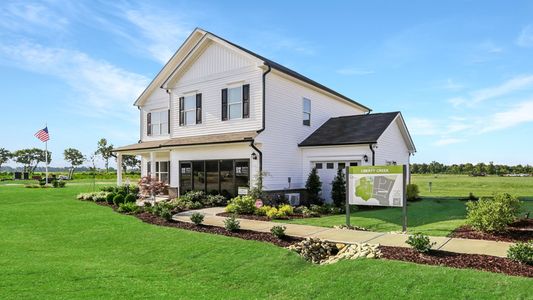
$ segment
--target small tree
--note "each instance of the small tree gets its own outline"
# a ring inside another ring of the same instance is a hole
[[[342,207],[345,205],[346,201],[346,182],[345,178],[344,169],[338,169],[337,174],[333,181],[332,182],[332,189],[331,196],[336,207]]]
[[[250,189],[249,194],[249,195],[255,199],[262,199],[264,195],[263,190],[263,177],[268,175],[267,174],[267,173],[263,171],[264,172],[257,172],[257,173],[254,178],[255,179],[255,183],[254,187]]]
[[[71,166],[68,177],[71,179],[74,171],[77,166],[81,165],[85,161],[85,157],[83,155],[79,150],[72,148],[68,148],[64,150],[64,155],[65,161],[66,161],[70,162]]]
[[[26,149],[18,150],[13,153],[14,160],[18,163],[23,164],[24,168],[24,172],[33,173],[40,162],[45,162],[46,158],[46,151],[48,154],[48,164],[50,164],[52,158],[51,156],[51,152],[36,148],[32,148],[30,149]]]
[[[106,174],[109,170],[109,159],[115,155],[112,153],[113,145],[111,144],[108,145],[107,139],[103,138],[98,141],[97,148],[95,154],[100,155],[104,160],[105,162]]]
[[[125,174],[127,170],[127,167],[129,167],[133,169],[138,168],[140,168],[141,161],[135,156],[133,155],[123,155],[123,161],[122,165],[123,171]]]
[[[7,162],[7,161],[13,157],[12,153],[6,149],[4,148],[0,148],[0,170],[2,165],[3,164]]]
[[[306,182],[305,188],[306,188],[308,199],[309,204],[321,204],[321,199],[319,198],[319,194],[322,189],[321,187],[322,185],[320,178],[317,172],[316,168],[313,168],[310,173]]]

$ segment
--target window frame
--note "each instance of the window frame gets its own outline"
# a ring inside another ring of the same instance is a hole
[[[170,162],[168,161],[156,161],[155,164],[156,168],[155,169],[155,179],[156,177],[158,181],[160,181],[164,182],[168,184],[169,182],[169,178]],[[161,163],[167,164],[166,165],[166,170],[165,172],[161,171]],[[163,175],[166,174],[166,181],[163,181],[161,177],[161,175]]]
[[[197,108],[196,104],[197,94],[195,93],[196,94],[191,94],[183,95],[183,114],[184,118],[182,127],[183,126],[191,126],[199,124],[195,121],[197,121],[196,113],[197,115]],[[193,104],[192,108],[186,110],[186,106],[187,98],[191,98]],[[187,113],[191,113],[191,112],[194,114],[193,119],[190,124],[188,122]]]
[[[227,120],[236,120],[243,119],[243,85],[238,85],[240,86],[231,86],[227,87]],[[234,90],[236,89],[240,90],[239,91],[239,101],[237,102],[230,102],[230,90]],[[236,106],[238,105],[239,116],[237,117],[232,118],[231,115],[231,108],[232,106]]]
[[[302,124],[305,126],[311,126],[311,114],[312,108],[311,103],[311,99],[304,97],[302,99]],[[309,108],[310,109],[306,110],[306,102],[310,103],[309,104]],[[307,120],[306,118],[307,115]]]
[[[149,112],[151,115],[150,123],[151,129],[149,137],[150,136],[167,136],[169,135],[168,130],[169,123],[168,114],[168,109],[161,110],[157,109],[159,110],[153,110]],[[164,116],[167,119],[166,122],[161,122],[162,118],[160,117]],[[154,122],[155,116],[156,115],[157,115],[158,121],[158,123]],[[159,127],[158,129],[158,133],[153,129]],[[147,130],[147,136],[148,134],[148,128]]]

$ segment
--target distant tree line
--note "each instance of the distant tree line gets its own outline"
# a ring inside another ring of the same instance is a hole
[[[107,139],[103,138],[98,141],[96,150],[88,157],[84,155],[78,149],[70,148],[65,149],[63,153],[64,160],[71,164],[67,170],[70,178],[76,169],[83,168],[86,170],[96,172],[95,160],[99,155],[104,161],[106,173],[109,171],[109,160],[116,157],[112,151],[114,145],[108,144]],[[22,171],[31,174],[44,167],[38,167],[40,163],[45,163],[46,159],[46,151],[38,148],[21,149],[12,152],[4,148],[0,148],[0,171],[4,164],[11,160],[22,166]],[[131,169],[140,169],[140,160],[133,156],[124,155],[122,165],[123,171],[126,172],[128,167]],[[48,166],[52,160],[52,153],[47,150],[48,158]],[[79,167],[85,162],[89,162],[89,167]],[[16,168],[7,167],[3,168],[14,171]],[[51,172],[53,168],[49,168]],[[64,170],[66,168],[58,168]]]
[[[428,164],[426,163],[414,163],[410,165],[410,170],[412,174],[461,174],[474,175],[479,174],[494,175],[517,174],[533,174],[533,166],[529,165],[518,165],[510,166],[512,165],[494,164],[493,162],[472,164],[472,163],[446,165],[435,161]]]

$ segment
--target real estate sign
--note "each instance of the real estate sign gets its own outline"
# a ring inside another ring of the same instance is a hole
[[[406,175],[407,165],[394,166],[355,166],[346,168],[346,224],[350,226],[350,205],[390,206],[395,207],[403,207],[403,231],[406,232],[407,228],[407,209],[405,191],[406,193]]]
[[[354,205],[388,206],[397,207],[403,207],[405,201],[404,197],[405,181],[404,170],[406,166],[400,165],[395,165],[391,166],[361,166],[349,167],[348,174],[348,196],[349,204]]]

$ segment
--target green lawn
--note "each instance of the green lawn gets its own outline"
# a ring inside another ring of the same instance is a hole
[[[311,265],[287,250],[265,243],[154,226],[143,223],[134,217],[117,214],[108,208],[73,199],[77,193],[89,191],[92,187],[85,185],[71,185],[64,189],[27,189],[20,186],[0,186],[0,278],[0,299],[93,298],[191,298],[205,299],[222,298],[245,299],[261,298],[298,299],[409,298],[447,299],[454,298],[491,298],[522,299],[530,297],[533,291],[531,279],[515,277],[477,271],[425,266],[393,261],[375,260],[346,261],[327,266]]]
[[[440,236],[446,236],[459,226],[464,224],[466,215],[465,202],[457,198],[466,197],[471,190],[476,196],[483,196],[490,195],[494,192],[509,192],[522,198],[525,210],[533,212],[533,178],[487,177],[454,176],[448,175],[428,176],[413,175],[413,182],[419,185],[423,200],[408,204],[408,232],[422,232],[429,235]],[[374,231],[386,232],[391,231],[402,231],[402,208],[377,208],[376,209],[355,211],[351,213],[351,224],[361,226]],[[289,220],[290,223],[314,225],[328,227],[336,225],[345,224],[345,215],[334,215],[317,218],[299,219]],[[429,194],[428,181],[433,182],[432,192]]]

